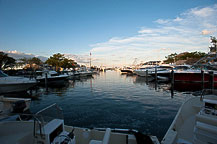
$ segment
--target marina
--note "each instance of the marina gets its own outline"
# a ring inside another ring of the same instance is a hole
[[[135,129],[148,134],[154,135],[161,139],[162,139],[167,130],[174,118],[181,104],[191,94],[184,94],[181,92],[177,92],[172,98],[168,85],[158,85],[156,90],[155,87],[155,83],[149,83],[147,86],[146,79],[132,75],[134,76],[121,75],[119,71],[109,71],[105,72],[102,72],[98,75],[94,75],[91,77],[82,78],[68,81],[65,86],[61,87],[43,87],[38,87],[36,93],[33,89],[32,95],[28,94],[10,94],[6,96],[21,97],[28,97],[34,96],[35,99],[32,100],[30,108],[31,112],[34,113],[54,103],[55,103],[62,108],[66,125],[88,128],[109,128]],[[128,92],[129,88],[131,92]]]
[[[12,1],[0,0],[0,144],[217,144],[217,20],[217,2],[212,0],[154,1],[142,0],[112,0],[106,1],[96,0],[86,1],[60,0],[32,1],[26,0]]]

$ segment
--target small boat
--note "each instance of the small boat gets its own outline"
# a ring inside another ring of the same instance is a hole
[[[92,76],[93,72],[89,70],[85,67],[81,67],[77,72],[79,73],[79,76],[84,77],[88,76]]]
[[[51,84],[50,85],[54,84],[63,83],[66,79],[67,81],[68,75],[66,74],[59,74],[55,71],[42,71],[44,72],[40,71],[36,71],[36,75],[38,75],[36,78],[37,81],[41,84],[45,84],[47,79],[47,84]]]
[[[9,76],[8,75],[4,73],[0,70],[0,94],[8,93],[19,92],[26,91],[31,88],[35,86],[37,84],[36,80],[28,78],[21,77]]]
[[[30,106],[31,102],[31,99],[23,98],[12,98],[0,96],[0,120],[4,119],[11,115],[11,114],[20,113],[18,114],[23,113],[24,113],[28,111],[29,111]]]
[[[54,104],[32,115],[33,120],[27,121],[4,121],[0,122],[0,140],[1,144],[15,143],[24,144],[36,144],[40,143],[47,144],[127,144],[141,144],[145,143],[150,144],[159,144],[157,137],[153,136],[148,136],[133,130],[116,129],[104,128],[106,129],[95,128],[91,129],[68,126],[64,124],[64,118],[63,120],[62,110],[55,104]]]
[[[120,70],[122,74],[133,73],[133,69],[130,67],[125,67]]]
[[[217,96],[213,94],[203,95],[202,93],[201,97],[192,97],[185,101],[181,107],[180,108],[176,116],[168,130],[166,134],[161,142],[163,144],[216,144],[217,142]]]

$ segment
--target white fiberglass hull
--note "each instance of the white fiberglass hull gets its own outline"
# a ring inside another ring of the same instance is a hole
[[[168,130],[166,134],[161,142],[163,144],[175,144],[184,140],[185,141],[193,143],[193,135],[195,119],[196,114],[199,112],[203,105],[204,104],[200,101],[200,97],[194,97],[189,99],[188,99],[180,108],[176,116]]]
[[[148,76],[146,71],[135,70],[134,73],[138,75],[139,76],[145,77]]]
[[[0,94],[5,93],[20,92],[25,91],[32,87],[36,85],[36,82],[31,82],[33,83],[18,83],[4,84],[0,84]]]

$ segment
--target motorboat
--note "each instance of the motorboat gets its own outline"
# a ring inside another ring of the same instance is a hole
[[[139,76],[143,77],[150,76],[148,73],[148,71],[153,70],[153,67],[143,67],[138,69],[137,69],[133,71],[133,72]]]
[[[22,113],[28,112],[30,107],[31,101],[31,99],[27,98],[15,98],[0,96],[0,120],[4,119],[14,114],[19,113],[19,114]]]
[[[169,76],[171,72],[172,67],[173,68],[174,67],[170,66],[165,65],[167,66],[162,65],[158,66],[154,65],[156,66],[149,66],[140,68],[136,70],[134,70],[134,74],[135,73],[139,76],[150,76],[155,77],[155,73],[156,74],[159,76],[165,77],[169,77]]]
[[[31,88],[35,86],[37,83],[35,79],[26,78],[22,77],[9,76],[0,70],[0,94],[8,93],[19,92],[26,91]]]
[[[52,71],[49,70],[45,71],[36,71],[36,76],[37,74],[36,80],[41,84],[47,84],[45,83],[49,84],[53,84],[62,83],[66,80],[67,80],[68,76],[67,74],[59,74],[55,71]]]
[[[81,67],[77,72],[79,73],[79,76],[84,77],[88,76],[92,76],[93,72],[89,70],[85,67]]]
[[[120,70],[122,74],[124,74],[131,73],[129,74],[133,73],[133,69],[130,67],[124,67]]]
[[[0,140],[1,144],[15,143],[24,144],[31,144],[29,143],[36,144],[40,143],[47,144],[127,144],[125,143],[132,144],[140,144],[144,143],[153,144],[159,144],[158,137],[145,135],[136,131],[131,130],[127,131],[131,133],[127,133],[125,129],[97,128],[89,129],[70,126],[65,125],[61,109],[55,104],[54,104],[32,115],[33,120],[27,121],[4,121],[0,122]]]
[[[186,100],[182,105],[179,110],[176,116],[168,130],[166,134],[161,142],[163,144],[216,144],[217,142],[217,96],[213,94],[214,93],[203,95],[204,91],[201,96],[197,97],[191,97]],[[212,92],[212,90],[209,91]]]

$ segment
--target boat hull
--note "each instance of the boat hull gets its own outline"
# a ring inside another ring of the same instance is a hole
[[[121,70],[121,73],[133,73],[132,70]]]
[[[8,84],[0,84],[0,94],[8,93],[21,92],[25,91],[36,85],[36,81],[35,83],[22,83]]]
[[[47,84],[51,85],[64,83],[65,81],[66,79],[67,81],[67,77],[49,77],[51,78],[47,78]],[[37,80],[41,86],[42,85],[45,84],[45,78],[37,78]]]

